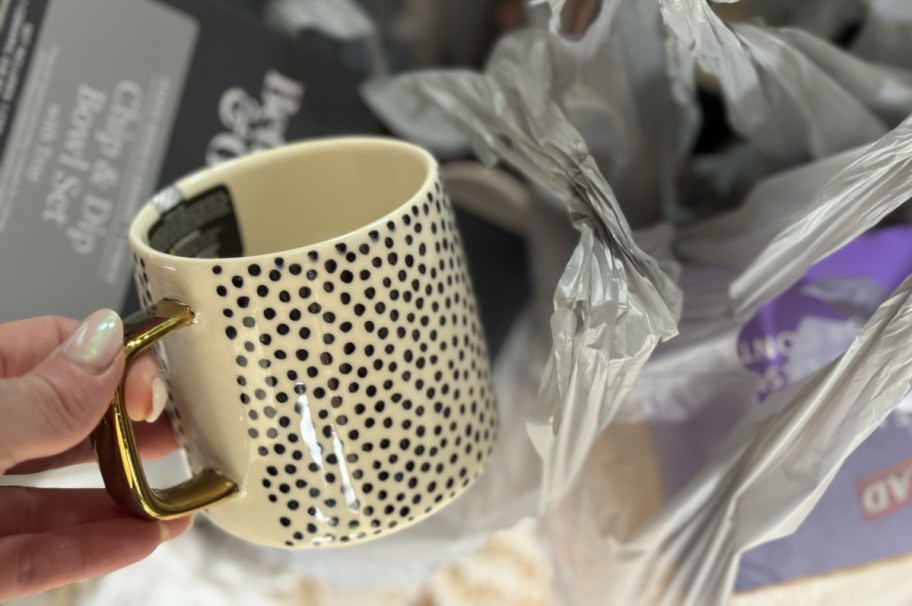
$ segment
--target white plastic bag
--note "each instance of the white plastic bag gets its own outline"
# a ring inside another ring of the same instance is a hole
[[[665,500],[650,452],[648,422],[693,414],[669,387],[666,400],[645,402],[632,384],[659,341],[674,334],[678,296],[666,297],[668,278],[648,269],[623,220],[615,220],[618,206],[601,180],[582,140],[548,89],[554,80],[554,48],[562,43],[537,31],[502,41],[484,74],[437,72],[415,75],[404,82],[437,104],[460,124],[482,158],[505,160],[567,201],[581,241],[556,289],[552,325],[553,346],[536,408],[529,413],[529,431],[544,462],[543,506],[547,509],[572,486],[574,492],[548,515],[564,579],[564,598],[579,604],[725,604],[733,588],[739,559],[746,550],[792,532],[812,509],[844,461],[910,392],[908,343],[912,333],[911,281],[904,282],[867,323],[845,354],[810,375],[806,374],[836,355],[844,342],[837,338],[786,388],[766,390],[763,406],[737,407],[728,420],[733,428],[682,488]],[[689,240],[693,255],[721,259],[720,268],[696,268],[694,289],[685,286],[685,310],[691,293],[698,311],[679,338],[671,340],[650,365],[672,358],[679,388],[692,391],[686,399],[700,400],[700,390],[753,401],[762,380],[740,367],[716,381],[693,381],[707,360],[693,357],[698,350],[738,362],[732,335],[764,303],[790,286],[813,264],[873,226],[903,201],[912,183],[907,164],[912,154],[912,120],[890,131],[878,115],[887,107],[851,94],[852,77],[838,82],[808,58],[821,49],[816,40],[755,25],[728,26],[703,13],[702,3],[662,3],[667,23],[684,47],[719,77],[735,127],[760,150],[791,162],[857,148],[816,168],[822,188],[792,189],[793,206],[745,207],[740,217],[718,218],[717,246],[699,236]],[[733,244],[741,255],[724,267]],[[593,212],[607,230],[592,229]],[[889,77],[874,70],[865,76]]]

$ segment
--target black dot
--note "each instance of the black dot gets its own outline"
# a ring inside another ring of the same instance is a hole
[[[247,308],[249,304],[249,297],[245,296],[241,296],[236,301],[238,306],[242,308]]]
[[[229,339],[233,339],[237,336],[237,332],[235,328],[230,326],[225,329],[225,332]]]
[[[278,272],[280,271],[274,269],[270,271],[269,276],[270,280],[274,282],[279,281],[281,278],[281,272]]]
[[[281,517],[280,519],[280,523],[285,527],[287,527],[291,525],[291,521],[289,518],[285,517]]]
[[[264,285],[261,285],[257,287],[257,292],[258,296],[262,297],[266,297],[268,295],[269,291],[268,287]]]
[[[316,279],[318,274],[316,270],[315,269],[311,269],[307,271],[306,276],[309,280],[314,280]]]

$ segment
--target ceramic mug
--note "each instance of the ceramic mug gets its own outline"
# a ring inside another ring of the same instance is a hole
[[[158,491],[147,486],[119,392],[92,438],[108,490],[120,504],[138,514],[165,520],[204,509],[218,526],[242,538],[265,545],[298,548],[358,542],[401,529],[433,513],[463,492],[483,470],[497,432],[497,415],[486,348],[453,211],[439,180],[436,163],[426,151],[402,142],[377,138],[341,138],[306,142],[256,154],[200,171],[159,194],[136,215],[129,234],[143,311],[125,320],[127,363],[153,343],[169,388],[169,409],[176,434],[187,456],[192,478],[180,486]]]

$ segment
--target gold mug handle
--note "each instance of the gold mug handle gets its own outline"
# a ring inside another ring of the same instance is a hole
[[[151,306],[124,319],[124,343],[126,362],[123,376],[109,408],[101,421],[91,434],[91,441],[107,490],[117,504],[140,517],[168,520],[188,515],[221,502],[239,492],[237,484],[215,470],[204,469],[189,480],[167,489],[152,489],[146,480],[131,424],[124,405],[124,387],[127,371],[137,356],[157,341],[178,329],[193,323],[195,315],[189,306],[170,299],[164,299]]]

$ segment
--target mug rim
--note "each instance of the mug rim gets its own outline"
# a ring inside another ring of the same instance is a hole
[[[355,235],[385,224],[405,212],[417,201],[422,201],[423,193],[434,188],[434,184],[438,179],[437,173],[438,163],[435,157],[425,148],[394,137],[374,136],[330,136],[291,143],[270,149],[259,151],[212,166],[201,168],[175,180],[147,200],[131,221],[128,231],[128,242],[133,251],[143,257],[163,261],[178,262],[201,266],[208,266],[228,262],[260,262],[278,256],[291,256],[306,253],[350,238]],[[182,198],[177,204],[184,203],[185,189],[191,189],[201,177],[211,178],[215,174],[230,171],[240,166],[251,167],[269,162],[275,157],[307,151],[319,151],[323,149],[356,148],[365,146],[401,150],[415,154],[423,163],[425,171],[424,178],[413,194],[388,212],[370,222],[335,236],[300,246],[251,255],[216,257],[189,257],[171,254],[157,250],[148,243],[148,230],[162,215],[154,204],[155,198],[175,189]]]

